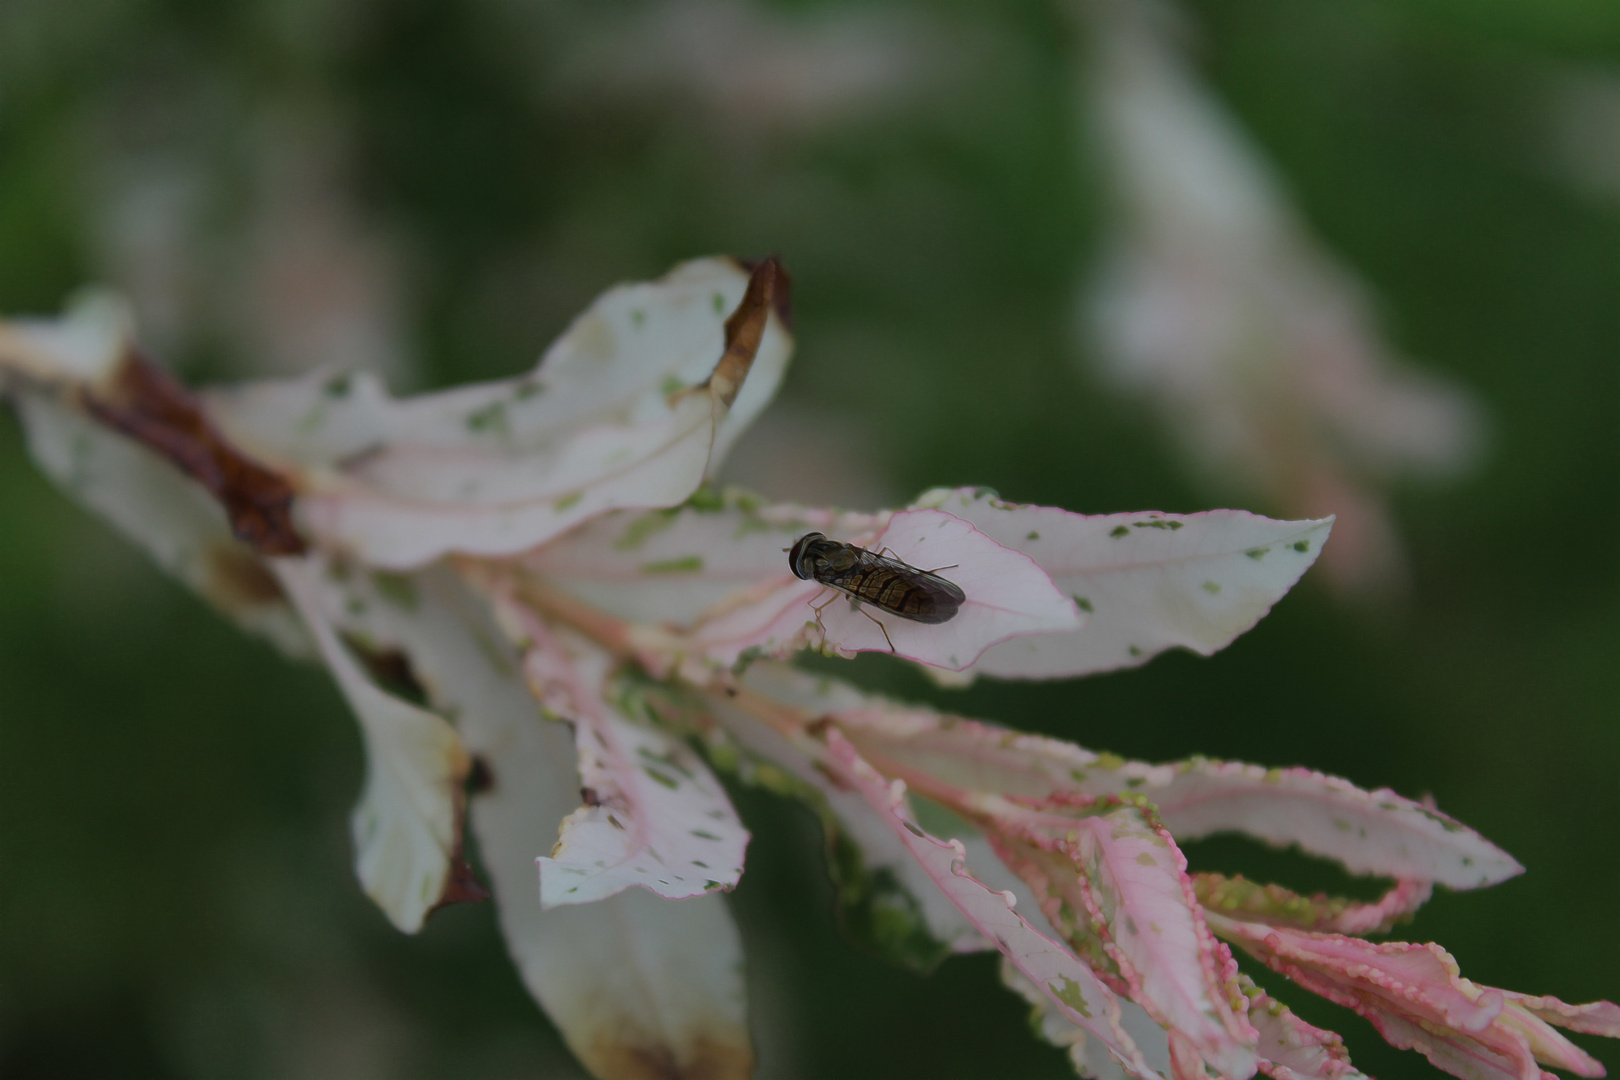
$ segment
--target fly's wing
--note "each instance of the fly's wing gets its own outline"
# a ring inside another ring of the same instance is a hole
[[[859,598],[872,603],[881,609],[909,620],[929,624],[943,623],[954,617],[966,597],[961,589],[952,582],[930,571],[921,570],[897,559],[857,548],[858,555],[856,565],[848,575],[851,579],[859,577],[859,584],[837,586]]]
[[[954,617],[966,597],[961,588],[954,583],[934,573],[925,571],[915,571],[917,577],[912,583],[929,601],[919,613],[907,616],[920,622],[931,623],[943,623]]]

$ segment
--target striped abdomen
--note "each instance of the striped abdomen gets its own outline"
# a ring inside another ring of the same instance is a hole
[[[880,565],[857,567],[839,580],[824,582],[841,589],[859,600],[906,619],[927,624],[943,623],[954,617],[965,597],[956,585],[941,577],[880,556],[866,554]]]

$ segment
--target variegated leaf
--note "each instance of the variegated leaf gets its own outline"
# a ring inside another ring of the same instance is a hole
[[[531,639],[524,672],[544,707],[574,723],[584,804],[563,820],[555,847],[539,860],[542,906],[589,903],[637,885],[666,898],[679,899],[734,887],[741,876],[748,836],[718,781],[690,747],[648,723],[633,721],[611,697],[609,656],[582,639],[554,634],[532,619],[524,625]]]
[[[833,728],[827,731],[828,765],[884,816],[887,823],[941,891],[1037,987],[1064,1017],[1098,1039],[1124,1066],[1128,1076],[1150,1078],[1154,1075],[1121,1025],[1118,999],[1075,954],[1044,934],[1016,912],[1014,894],[997,892],[974,878],[966,868],[964,847],[958,842],[946,843],[923,831],[904,808],[904,784],[890,785],[857,755],[853,746]]]
[[[521,674],[521,660],[478,599],[443,566],[410,576],[354,574],[343,581],[343,614],[350,632],[403,652],[435,707],[455,716],[466,747],[479,764],[484,783],[472,794],[470,816],[483,867],[492,879],[503,938],[523,980],[584,1064],[603,1080],[644,1080],[650,1067],[678,1074],[740,1080],[751,1075],[753,1055],[746,1027],[741,942],[721,896],[671,902],[634,888],[591,904],[541,909],[534,861],[556,841],[556,824],[577,805],[580,785],[573,742],[565,726],[544,719]]]
[[[450,552],[502,556],[530,549],[606,509],[678,505],[694,491],[739,427],[770,398],[792,345],[776,311],[788,285],[774,260],[749,273],[726,259],[687,263],[660,281],[612,289],[575,322],[530,375],[396,401],[371,377],[324,374],[243,388],[209,398],[211,416],[240,444],[295,478],[304,520],[318,539],[386,569],[418,566]],[[757,366],[759,386],[744,385]]]
[[[1023,551],[1088,615],[1084,625],[1067,633],[1009,640],[990,649],[971,669],[971,673],[1010,678],[1067,677],[1141,665],[1167,648],[1182,647],[1209,656],[1255,625],[1317,559],[1333,520],[1281,522],[1234,510],[1182,515],[1149,512],[1086,516],[1056,508],[1013,504],[972,489],[940,489],[920,497],[916,505],[944,510],[964,518],[1001,544]]]
[[[360,722],[366,753],[366,780],[352,819],[357,871],[364,889],[398,928],[413,933],[444,897],[460,852],[462,786],[471,764],[453,728],[441,717],[374,686],[339,637],[326,612],[320,559],[313,557],[305,560],[279,559],[272,563],[281,585],[304,620],[324,662]]]

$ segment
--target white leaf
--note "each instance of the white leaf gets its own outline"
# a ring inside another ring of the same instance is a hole
[[[0,376],[11,372],[33,381],[61,386],[94,386],[110,379],[133,345],[133,318],[126,302],[109,294],[93,292],[80,296],[60,318],[0,320]]]
[[[521,662],[479,600],[443,566],[404,578],[353,577],[346,584],[356,604],[345,607],[356,631],[403,650],[436,707],[455,715],[464,743],[488,773],[488,788],[473,795],[469,816],[483,866],[492,879],[503,938],[526,986],[557,1025],[573,1052],[599,1077],[631,1079],[651,1061],[676,1074],[742,1080],[751,1073],[752,1051],[746,1030],[741,941],[721,897],[712,895],[672,903],[634,888],[589,905],[569,905],[541,911],[534,858],[548,850],[556,837],[556,824],[577,805],[580,782],[574,763],[575,748],[565,726],[544,720],[520,673]]]
[[[753,591],[726,605],[692,631],[689,647],[717,666],[729,666],[745,654],[782,657],[808,645],[845,656],[864,651],[887,652],[931,666],[960,671],[995,644],[1017,636],[1050,634],[1072,629],[1083,622],[1074,605],[1030,558],[993,540],[955,515],[926,509],[896,512],[874,537],[831,538],[854,543],[920,570],[937,570],[966,596],[954,617],[937,625],[905,619],[871,603],[857,604],[816,580],[803,581],[788,575],[760,582]]]
[[[221,505],[166,460],[42,391],[19,388],[13,396],[33,461],[72,499],[106,520],[144,550],[162,568],[245,629],[269,639],[289,655],[304,656],[312,652],[308,637],[264,562],[233,536]]]
[[[525,673],[546,707],[574,722],[582,788],[587,802],[564,819],[555,848],[539,861],[542,906],[589,903],[637,885],[672,900],[733,888],[741,876],[748,836],[715,776],[690,747],[664,732],[630,719],[606,695],[612,657],[581,639],[555,637],[535,622],[528,623],[532,645],[525,661]]]
[[[714,457],[772,393],[792,345],[770,305],[777,278],[762,268],[735,340],[758,346],[734,357],[728,349],[726,318],[742,301],[751,279],[736,263],[713,258],[687,264],[658,282],[616,288],[599,299],[546,354],[537,370],[519,378],[393,401],[373,378],[319,375],[216,394],[206,402],[211,416],[237,444],[290,475],[299,489],[302,518],[317,538],[379,566],[407,569],[446,554],[505,555],[530,549],[595,514],[618,507],[660,507],[678,504],[699,486]],[[758,365],[760,386],[745,378]],[[745,411],[730,415],[737,400]]]
[[[688,627],[706,613],[759,586],[791,583],[785,549],[810,530],[839,535],[875,534],[889,515],[855,514],[764,502],[735,488],[721,492],[703,491],[683,506],[668,510],[616,512],[602,515],[519,560],[523,572],[540,578],[594,608],[631,623]]]
[[[1368,792],[1345,780],[1301,768],[1267,770],[1254,765],[1195,760],[1180,766],[1168,784],[1136,788],[1158,806],[1163,822],[1180,839],[1192,839],[1218,832],[1240,831],[1277,845],[1296,844],[1310,853],[1337,860],[1351,872],[1439,883],[1460,890],[1494,884],[1524,871],[1517,861],[1469,828],[1446,815],[1384,788]]]
[[[917,502],[965,518],[995,541],[1028,554],[1087,615],[1084,627],[1068,633],[1018,638],[995,646],[970,669],[975,673],[1010,678],[1066,677],[1140,665],[1166,649],[1183,646],[1205,656],[1212,654],[1255,625],[1315,561],[1332,526],[1332,519],[1282,523],[1240,511],[1214,511],[1183,516],[1151,512],[1089,516],[1054,508],[1012,504],[970,489],[932,491]]]
[[[376,688],[349,653],[325,614],[331,598],[323,596],[322,561],[313,556],[307,559],[277,559],[272,564],[280,582],[314,638],[323,659],[360,723],[366,752],[366,777],[361,797],[351,819],[359,877],[366,892],[401,931],[414,932],[443,897],[460,844],[459,835],[462,788],[470,763],[454,730],[443,718]]]

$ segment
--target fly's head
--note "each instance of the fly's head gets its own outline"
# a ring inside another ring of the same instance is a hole
[[[841,545],[829,540],[821,532],[811,532],[798,539],[789,551],[789,565],[795,575],[800,579],[809,580],[814,578],[817,566],[825,560],[829,551],[834,550]]]

